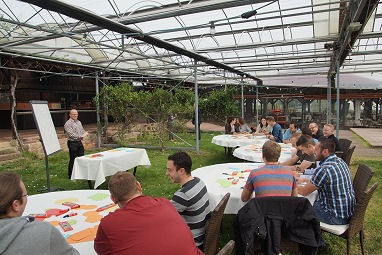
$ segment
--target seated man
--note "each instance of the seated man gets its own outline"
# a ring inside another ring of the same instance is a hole
[[[275,141],[278,143],[282,143],[283,141],[283,136],[282,129],[281,125],[276,122],[274,118],[275,117],[269,116],[265,118],[267,119],[266,120],[268,124],[268,125],[272,127],[272,131],[271,134],[267,135],[267,138],[271,140]]]
[[[297,171],[297,167],[301,171],[302,171],[312,166],[312,163],[315,162],[315,157],[314,153],[312,154],[308,154],[304,153],[299,149],[297,147],[297,142],[303,134],[295,132],[297,133],[292,134],[290,138],[290,141],[292,145],[292,147],[296,149],[296,153],[294,155],[292,152],[292,155],[290,159],[286,161],[281,163],[281,165],[287,166],[291,166],[292,170],[293,170]],[[296,166],[295,166],[298,162],[299,164],[300,165]]]
[[[320,128],[319,130],[318,124],[314,122],[311,122],[309,125],[309,129],[311,133],[311,135],[314,139],[318,139],[317,140],[323,136],[323,134],[321,130]]]
[[[300,155],[303,155],[300,157],[304,157],[300,165],[295,166],[295,170],[303,173],[307,168],[316,168],[315,153],[314,155],[315,149],[315,143],[312,137],[308,135],[303,135],[297,140],[296,145],[299,152],[300,150]]]
[[[169,176],[173,183],[179,183],[182,187],[177,191],[176,191],[171,201],[172,203],[188,225],[193,235],[195,243],[201,249],[204,241],[205,230],[210,211],[209,206],[209,201],[206,187],[203,181],[198,178],[191,175],[192,160],[188,154],[184,152],[178,152],[168,157],[166,176]]]
[[[350,175],[350,170],[345,162],[334,154],[334,142],[326,138],[321,138],[315,147],[316,159],[322,162],[310,180],[306,185],[298,188],[299,194],[305,196],[316,190],[318,190],[319,199],[315,201],[313,208],[317,217],[320,221],[328,224],[337,225],[347,224],[354,211],[355,205],[355,196]]]
[[[97,253],[102,255],[106,254],[115,255],[120,254],[149,255],[177,255],[181,254],[198,255],[203,254],[196,246],[193,240],[190,230],[168,199],[162,198],[154,198],[142,195],[142,189],[140,184],[133,175],[127,172],[118,172],[111,177],[108,185],[110,192],[112,201],[121,207],[114,212],[111,212],[101,220],[94,243],[94,248]]]
[[[256,197],[275,196],[298,196],[296,180],[291,170],[287,167],[279,165],[278,162],[281,152],[281,147],[278,143],[271,141],[266,141],[262,147],[263,161],[265,162],[265,166],[252,170],[248,178],[241,195],[241,200],[244,202],[250,200],[254,191]]]
[[[61,255],[66,255],[79,254],[78,251],[68,244],[60,232],[54,227],[50,223],[38,221],[34,221],[34,218],[30,216],[21,217],[28,201],[26,188],[19,175],[12,173],[4,172],[0,172],[0,254],[5,255],[25,254],[38,255],[48,255],[52,254]]]
[[[297,124],[294,122],[290,122],[289,124],[289,128],[286,130],[285,131],[283,135],[283,142],[286,143],[290,143],[290,139],[291,135],[296,133],[300,133],[301,131]]]
[[[331,124],[325,124],[323,128],[323,135],[327,138],[331,140],[335,143],[335,151],[341,151],[340,144],[339,145],[339,140],[334,135],[334,130],[335,130],[333,125]]]

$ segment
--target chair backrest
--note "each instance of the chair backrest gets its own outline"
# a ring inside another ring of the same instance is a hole
[[[204,254],[207,255],[215,255],[216,253],[219,239],[220,229],[221,224],[224,213],[224,211],[230,196],[230,193],[227,193],[218,204],[212,212],[209,221],[208,225],[206,229],[204,244]]]
[[[348,139],[340,138],[339,141],[340,148],[343,153],[343,155],[346,155],[352,143],[352,141]]]
[[[364,217],[370,200],[379,183],[375,182],[367,191],[366,190],[360,200],[357,202],[355,210],[349,223],[349,227],[347,231],[342,235],[345,235],[349,240],[349,238],[353,238],[359,231],[363,229]]]
[[[234,240],[230,240],[216,255],[231,255],[233,251],[235,245],[235,241]]]
[[[354,145],[355,146],[351,146],[347,152],[342,158],[349,167],[350,165],[351,159],[356,146]]]
[[[360,164],[357,170],[353,180],[353,186],[357,203],[361,199],[365,192],[374,173],[371,168],[364,164]]]

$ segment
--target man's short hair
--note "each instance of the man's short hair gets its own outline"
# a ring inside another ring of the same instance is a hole
[[[315,143],[312,137],[309,135],[303,134],[305,135],[303,135],[297,140],[296,145],[297,146],[302,146],[307,148],[309,144],[314,146],[315,144]]]
[[[298,123],[294,121],[290,121],[288,125],[288,126],[292,124],[293,124],[296,129],[300,128],[299,127]]]
[[[266,120],[269,121],[275,122],[275,118],[272,116],[268,116],[267,115]]]
[[[181,168],[184,168],[186,173],[191,176],[192,161],[190,156],[185,152],[178,152],[169,156],[168,159],[169,160],[173,161],[173,163],[177,171]]]
[[[320,145],[321,151],[325,149],[328,149],[329,154],[331,155],[335,153],[335,145],[334,141],[325,137],[322,137],[318,140]]]
[[[312,122],[308,125],[310,126],[313,125],[318,128],[319,128],[318,124],[316,122]]]
[[[13,201],[17,200],[22,201],[22,190],[20,186],[21,180],[20,176],[18,174],[7,172],[0,172],[0,218],[4,218],[8,213],[13,202]]]
[[[330,128],[332,132],[333,130],[334,132],[335,128],[334,125],[329,123],[327,124],[326,125],[325,123],[324,128],[325,126]]]
[[[119,171],[113,175],[110,179],[108,184],[108,188],[110,192],[112,197],[118,202],[127,200],[134,196],[137,193],[138,189],[136,184],[137,180],[136,180],[135,176],[130,173],[122,171]]]
[[[290,139],[295,138],[296,138],[296,142],[302,135],[302,133],[298,132],[294,132],[296,133],[291,134]]]
[[[267,162],[278,162],[281,152],[281,146],[277,143],[273,141],[269,140],[266,142],[265,142],[262,148],[263,159],[264,158],[265,158]]]

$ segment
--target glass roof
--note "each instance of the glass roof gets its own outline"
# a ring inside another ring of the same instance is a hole
[[[191,0],[187,1],[163,0],[158,1],[128,0],[70,0],[66,1],[2,0],[0,4],[0,54],[50,60],[92,68],[96,71],[105,71],[117,73],[124,79],[152,78],[193,81],[194,60],[191,56],[200,56],[197,66],[199,84],[211,85],[226,84],[239,84],[241,80],[240,74],[245,74],[244,81],[248,84],[256,86],[258,77],[264,86],[327,86],[328,74],[333,63],[333,51],[325,46],[340,41],[340,33],[351,1],[327,0],[239,0]],[[351,88],[382,88],[381,53],[382,6],[379,1],[357,1],[370,3],[363,8],[371,13],[360,35],[355,38],[354,45],[345,46],[349,51],[340,69],[340,86]],[[126,32],[119,31],[107,23],[95,23],[104,19],[125,25]],[[52,2],[80,8],[65,12],[65,8],[55,8]],[[250,11],[256,11],[246,20],[240,16]],[[377,2],[374,10],[371,2]],[[92,14],[93,20],[85,19]]]

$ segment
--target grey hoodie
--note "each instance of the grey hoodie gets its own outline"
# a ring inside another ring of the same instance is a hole
[[[46,222],[33,221],[34,217],[17,217],[13,218],[8,218],[0,219],[0,255],[21,255],[25,254],[32,255],[79,255],[78,251],[68,244],[64,238],[58,230],[50,224]]]

